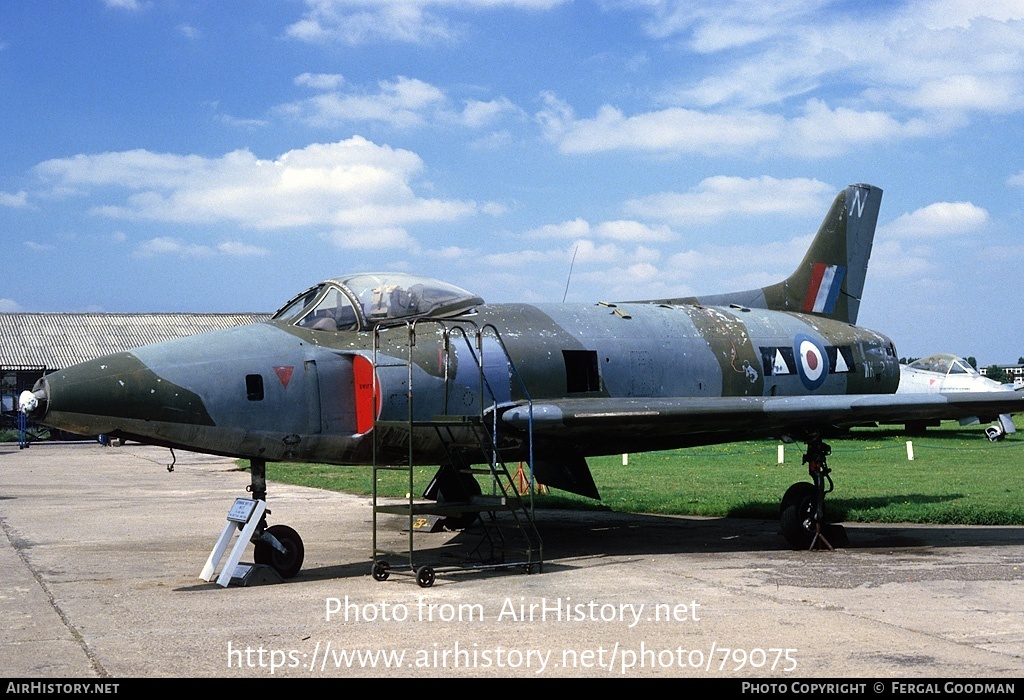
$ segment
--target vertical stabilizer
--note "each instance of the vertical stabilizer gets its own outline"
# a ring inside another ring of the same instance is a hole
[[[788,310],[815,314],[851,323],[856,323],[883,190],[869,185],[858,184],[849,186],[837,196],[803,260],[795,272],[782,282],[763,288],[767,308],[775,310]]]
[[[809,313],[850,323],[856,323],[882,195],[880,188],[864,184],[849,185],[837,195],[801,264],[786,280],[763,288],[731,293],[646,301],[650,303],[697,304],[708,306],[727,306],[733,304],[753,308]]]

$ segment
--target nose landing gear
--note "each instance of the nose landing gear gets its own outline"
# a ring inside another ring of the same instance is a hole
[[[254,560],[256,564],[269,565],[284,579],[293,578],[301,568],[304,558],[304,545],[297,532],[290,527],[283,525],[267,526],[265,515],[271,511],[267,510],[256,529],[251,539],[254,546]],[[252,459],[250,463],[251,467],[251,482],[248,488],[254,498],[266,502],[266,460]]]
[[[831,447],[816,436],[808,440],[808,448],[802,462],[807,465],[813,483],[797,482],[786,491],[780,506],[780,523],[783,535],[793,549],[802,550],[825,548],[831,550],[848,545],[848,540],[844,528],[840,525],[826,523],[823,497],[835,488],[830,476],[831,470],[827,465],[827,457],[831,452]]]

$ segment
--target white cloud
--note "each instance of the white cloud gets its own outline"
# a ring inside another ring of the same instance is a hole
[[[350,85],[345,92],[339,91],[345,81],[342,75],[304,73],[293,80],[296,84],[313,88],[321,93],[307,99],[278,106],[276,112],[314,127],[331,128],[347,122],[360,121],[380,122],[399,128],[418,127],[433,121],[479,129],[492,125],[506,115],[523,116],[523,111],[505,97],[485,101],[473,99],[464,100],[461,110],[451,108],[445,91],[421,80],[400,76],[391,81],[379,81],[374,90],[366,91]]]
[[[627,262],[649,262],[658,258],[658,252],[651,249],[639,247],[631,253],[627,252],[620,246],[613,243],[599,244],[587,239],[582,239],[575,242],[569,250],[571,254],[575,254],[575,264],[580,265],[612,263],[621,264]]]
[[[22,311],[22,307],[15,301],[11,299],[0,298],[0,312],[9,313],[14,313]]]
[[[747,1],[728,3],[692,3],[673,0],[637,0],[633,3],[640,9],[649,12],[653,18],[643,26],[648,33],[657,38],[665,38],[684,33],[690,34],[689,48],[701,53],[710,53],[749,45],[786,32],[804,16],[828,4],[830,0],[782,0],[770,3]]]
[[[953,237],[978,232],[989,222],[989,214],[985,209],[968,202],[937,202],[910,213],[904,214],[879,229],[879,237],[887,239],[929,239]]]
[[[424,168],[421,159],[410,151],[379,146],[358,136],[336,143],[312,145],[286,153],[273,160],[261,160],[248,150],[233,151],[219,158],[154,153],[142,150],[77,156],[43,162],[35,168],[38,175],[58,190],[86,190],[103,187],[119,188],[131,192],[122,202],[95,206],[92,212],[114,218],[196,224],[230,222],[251,229],[284,229],[308,226],[373,230],[425,222],[450,221],[478,211],[474,202],[421,198],[414,193],[411,182]]]
[[[931,81],[966,80],[986,94],[969,97],[971,104],[1000,106],[999,91],[1011,83],[1013,97],[1020,97],[1022,70],[1019,50],[1024,32],[1024,6],[1017,0],[994,2],[925,1],[874,7],[873,12],[838,12],[832,3],[825,0],[798,0],[776,3],[737,2],[693,5],[655,0],[635,5],[655,18],[646,28],[655,38],[690,37],[685,46],[694,53],[715,56],[715,74],[698,78],[688,87],[676,88],[673,92],[702,100],[701,104],[767,104],[825,82],[843,84],[852,96],[869,88],[901,88],[911,95],[921,86],[926,86],[919,100],[940,88]],[[931,106],[940,109],[958,106],[947,101],[955,96],[947,93]]]
[[[433,258],[450,261],[474,260],[477,256],[477,252],[471,249],[458,246],[448,246],[444,248],[424,251],[424,254]]]
[[[506,98],[487,101],[467,100],[459,118],[459,122],[470,128],[482,128],[498,120],[503,114],[512,114],[521,115],[523,111]]]
[[[638,290],[638,285],[643,285],[641,289],[652,283],[659,282],[663,272],[651,262],[640,262],[624,266],[612,266],[604,269],[579,273],[578,277],[574,275],[573,282],[588,282],[597,287],[601,290],[600,298],[605,300],[612,299],[620,299],[633,296]]]
[[[1014,273],[1018,273],[1018,266],[1017,262],[1024,256],[1024,245],[1000,245],[996,246],[988,246],[978,251],[978,258],[995,261],[999,261],[1008,265],[1013,269]]]
[[[800,178],[782,180],[767,176],[752,178],[718,176],[705,179],[687,193],[664,192],[629,201],[625,205],[629,212],[638,216],[680,224],[704,223],[736,215],[756,216],[765,214],[799,216],[824,210],[830,197],[835,195],[835,187],[816,180]]]
[[[886,113],[877,111],[862,111],[846,108],[830,108],[824,101],[813,99],[804,104],[804,115],[788,121],[781,144],[784,149],[791,154],[809,157],[821,157],[842,154],[856,147],[927,135],[939,128],[917,120],[901,123]]]
[[[104,4],[109,8],[125,9],[135,11],[141,9],[141,3],[137,0],[103,0]]]
[[[577,119],[571,107],[552,95],[546,95],[546,108],[536,115],[547,137],[564,153],[590,153],[618,150],[648,151],[680,154],[697,153],[709,156],[726,156],[746,153],[758,155],[777,154],[815,158],[837,155],[874,144],[932,135],[948,129],[949,120],[914,118],[902,122],[883,111],[833,107],[819,99],[810,99],[803,106],[802,116],[786,117],[764,111],[736,111],[723,113],[680,108],[670,108],[627,116],[613,106],[603,105],[592,119]]]
[[[480,211],[493,217],[497,217],[507,213],[508,209],[507,205],[497,202],[484,202],[479,205]]]
[[[485,255],[482,260],[483,264],[499,269],[518,268],[528,265],[547,263],[552,260],[552,254],[547,251],[523,250],[518,251]],[[568,265],[569,257],[565,257],[566,264]]]
[[[527,238],[555,238],[574,239],[587,236],[590,232],[590,224],[586,221],[582,219],[577,219],[565,222],[558,224],[548,224],[526,232],[522,235]]]
[[[755,109],[766,105],[779,103],[791,97],[807,93],[819,87],[822,82],[815,71],[793,72],[788,65],[793,60],[790,56],[787,61],[777,62],[769,54],[755,65],[745,65],[734,70],[717,72],[702,78],[694,84],[688,83],[666,89],[660,99],[667,104],[696,106],[703,108],[712,108],[723,104],[736,105],[744,109]]]
[[[716,155],[739,152],[778,140],[784,126],[784,118],[762,113],[713,114],[690,109],[674,108],[626,116],[618,109],[609,105],[600,107],[595,117],[588,119],[576,119],[569,105],[548,94],[545,109],[537,115],[549,140],[557,143],[559,150],[565,153],[588,153],[623,149]]]
[[[968,111],[979,111],[993,113],[1002,113],[1019,109],[1022,103],[1021,76],[994,76],[950,75],[926,81],[915,90],[909,91],[904,98],[905,104],[925,110],[950,111],[955,112]]]
[[[302,101],[280,106],[276,110],[315,127],[333,127],[349,121],[378,121],[400,128],[409,128],[424,124],[426,114],[444,104],[446,97],[442,90],[420,80],[399,76],[396,80],[378,82],[379,92],[372,94],[326,92]],[[328,78],[305,75],[306,84],[328,84]]]
[[[722,3],[692,3],[673,0],[620,0],[616,6],[630,8],[649,19],[644,25],[649,35],[683,52],[683,65],[694,68],[671,75],[656,102],[658,109],[633,108],[634,113],[606,104],[593,119],[575,120],[567,107],[555,118],[548,118],[548,137],[566,152],[595,152],[616,149],[728,155],[740,150],[756,157],[780,154],[798,157],[827,157],[908,139],[949,134],[977,115],[1003,115],[1024,110],[1024,4],[1018,0],[981,1],[921,0],[845,9],[828,0],[790,0],[777,3],[760,3],[744,0]],[[712,137],[703,148],[680,135],[667,139],[666,122],[689,125],[725,123],[742,135],[733,147]]]
[[[1024,19],[1024,4],[1017,0],[916,0],[909,4],[908,11],[918,17],[922,24],[931,29],[960,28],[969,28],[974,20],[989,19],[1001,22]]]
[[[471,141],[469,145],[471,149],[480,150],[496,150],[511,147],[514,142],[513,134],[507,130],[500,130],[488,133]]]
[[[0,206],[3,206],[13,208],[24,208],[28,206],[27,191],[20,191],[13,194],[4,192],[0,192]]]
[[[55,250],[56,246],[52,244],[44,244],[33,241],[25,241],[23,246],[34,252],[47,252]]]
[[[454,10],[473,11],[506,8],[522,10],[544,10],[562,4],[566,0],[305,0],[307,10],[302,19],[289,26],[286,33],[291,38],[314,42],[334,42],[346,44],[358,44],[376,41],[388,41],[418,44],[453,41],[459,38],[460,31],[449,18],[433,11],[434,8],[450,12]]]
[[[254,129],[266,127],[269,123],[267,120],[251,118],[239,118],[226,114],[222,114],[217,117],[222,123],[233,128],[250,129]]]
[[[258,257],[268,255],[269,251],[263,247],[254,246],[238,241],[227,241],[217,245],[217,251],[226,255],[234,257]]]
[[[227,241],[214,246],[187,243],[172,237],[157,237],[139,244],[132,253],[132,257],[140,259],[146,258],[172,256],[185,259],[210,257],[219,254],[231,257],[251,257],[268,255],[268,250],[237,241]]]
[[[874,35],[860,35],[850,30],[846,12],[820,11],[832,3],[828,0],[793,0],[781,2],[678,3],[656,1],[652,4],[655,20],[645,25],[649,34],[660,39],[684,38],[685,48],[698,56],[701,63],[714,68],[704,76],[699,72],[686,76],[666,91],[664,97],[673,104],[695,104],[706,107],[728,105],[748,108],[776,103],[819,87],[825,76],[848,69],[856,63],[851,54]],[[857,41],[850,41],[850,36],[859,36]],[[647,11],[641,1],[638,8]]]
[[[1024,187],[1024,171],[1012,176],[1007,179],[1007,184],[1014,186],[1020,186]]]
[[[600,246],[591,243],[580,251],[589,255],[578,257],[573,279],[572,296],[579,299],[653,299],[708,294],[757,288],[782,280],[798,266],[814,235],[807,235],[786,241],[744,246],[708,246],[680,251],[663,260],[658,251],[641,247],[630,253],[614,245]],[[569,261],[569,255],[558,256],[557,260]],[[552,253],[547,262],[555,260],[556,256]]]
[[[522,235],[527,238],[581,239],[591,237],[612,239],[621,242],[663,242],[676,238],[668,226],[651,227],[636,221],[622,220],[609,221],[594,225],[582,219],[576,219],[558,224],[549,224],[526,232]]]
[[[192,258],[207,257],[213,255],[213,249],[206,245],[190,244],[171,237],[157,237],[141,243],[131,255],[135,258],[146,258],[172,256],[183,258]]]
[[[691,249],[674,254],[667,260],[666,271],[682,280],[699,280],[702,294],[724,292],[759,286],[780,281],[796,269],[814,237],[810,235],[793,238],[787,241],[773,241],[762,244],[747,245],[705,246],[699,249]],[[739,279],[749,280],[756,275],[757,283],[738,282]]]
[[[933,261],[933,250],[926,246],[915,246],[905,247],[899,240],[889,239],[876,240],[872,252],[869,273],[870,278],[882,281],[895,281],[904,280],[917,281],[935,274],[936,265]]]
[[[329,235],[330,240],[339,248],[348,249],[368,249],[372,250],[381,249],[402,248],[413,252],[418,251],[419,247],[415,240],[404,230],[400,228],[362,228],[350,230],[337,231]]]
[[[298,76],[294,79],[294,84],[308,87],[319,90],[336,90],[344,84],[344,77],[339,74],[329,74],[319,73],[315,74],[306,72]]]
[[[360,44],[377,41],[391,41],[418,44],[455,40],[458,32],[444,19],[425,12],[414,3],[347,3],[342,0],[306,0],[308,8],[307,15],[287,28],[286,35],[299,40],[324,43]]]
[[[622,242],[664,242],[672,240],[676,237],[667,226],[650,227],[635,221],[619,220],[604,222],[595,227],[595,234],[599,237],[607,238]]]
[[[628,250],[615,243],[600,243],[583,238],[574,241],[565,248],[550,250],[523,250],[485,255],[482,259],[483,264],[498,268],[520,268],[525,266],[556,265],[564,265],[567,271],[570,263],[578,267],[611,264],[620,265],[652,263],[661,257],[659,251],[643,246]]]

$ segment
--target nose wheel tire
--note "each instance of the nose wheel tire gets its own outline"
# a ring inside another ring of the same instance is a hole
[[[816,533],[815,515],[816,511],[816,496],[814,484],[807,482],[796,482],[786,492],[781,502],[780,515],[780,522],[783,536],[794,549],[805,550],[809,548]]]
[[[254,546],[254,558],[256,563],[270,566],[277,571],[280,576],[285,579],[294,577],[301,568],[304,558],[304,548],[301,538],[292,528],[284,525],[275,525],[270,527],[266,531],[279,541],[285,549],[285,554],[279,551],[269,543],[262,541],[256,542]]]
[[[838,524],[822,522],[819,532],[815,518],[817,512],[815,486],[806,482],[797,482],[789,488],[783,498],[780,510],[780,521],[782,534],[794,550],[807,550],[816,545],[823,545],[829,549],[849,547],[849,537],[844,527]]]

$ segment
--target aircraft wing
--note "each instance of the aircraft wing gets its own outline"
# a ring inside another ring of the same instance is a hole
[[[960,392],[956,393],[887,394],[768,397],[646,398],[593,398],[538,400],[531,406],[534,436],[578,444],[591,454],[660,449],[662,443],[673,446],[711,444],[785,435],[797,438],[810,432],[826,433],[830,430],[876,422],[902,422],[916,420],[947,420],[975,417],[982,421],[997,421],[999,414],[1024,413],[1024,396],[1019,392]],[[501,420],[514,428],[526,430],[530,421],[530,406],[519,404],[504,410]]]

